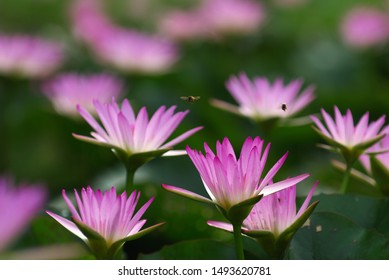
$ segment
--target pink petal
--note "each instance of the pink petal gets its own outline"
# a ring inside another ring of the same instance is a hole
[[[181,142],[203,128],[204,127],[200,126],[192,129],[184,133],[177,137],[160,147],[161,149],[173,147],[175,145]]]
[[[261,182],[259,188],[259,190],[262,190],[273,178],[278,171],[282,166],[286,159],[288,155],[288,152],[286,152],[277,162],[269,171]]]
[[[173,186],[162,184],[162,187],[168,191],[181,195],[185,197],[191,198],[195,200],[213,204],[213,201],[207,198],[190,191],[180,188]]]
[[[225,230],[231,232],[233,232],[233,226],[230,224],[222,222],[216,221],[207,221],[207,224],[210,226],[220,229]]]
[[[304,202],[300,208],[296,216],[296,219],[302,215],[304,213],[308,206],[310,201],[311,201],[313,195],[318,184],[318,181],[317,181],[312,188],[308,194]]]
[[[285,189],[294,185],[295,185],[310,176],[308,175],[310,174],[304,174],[291,178],[272,184],[266,186],[261,190],[260,194],[262,194],[265,196],[266,196],[279,191],[283,189]]]
[[[60,216],[49,211],[46,211],[47,215],[48,214],[64,227],[71,232],[83,240],[86,241],[87,239],[84,235],[78,228],[74,223]]]

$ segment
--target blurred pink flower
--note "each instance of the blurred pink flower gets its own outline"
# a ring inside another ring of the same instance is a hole
[[[164,143],[174,131],[189,111],[174,113],[176,106],[173,106],[166,110],[165,106],[160,107],[149,120],[147,109],[143,107],[136,117],[128,100],[125,98],[120,109],[118,105],[113,99],[111,103],[103,104],[97,100],[94,101],[94,107],[103,125],[102,127],[90,114],[84,107],[78,105],[78,110],[81,115],[91,126],[95,131],[91,133],[93,138],[73,134],[78,139],[100,145],[107,146],[116,150],[122,151],[128,155],[139,153],[168,149],[190,136],[202,128],[201,126],[190,130],[175,138],[167,143]]]
[[[177,46],[168,40],[155,35],[150,35],[137,31],[123,28],[114,24],[108,16],[104,13],[100,2],[91,0],[82,0],[75,2],[71,10],[73,28],[76,36],[86,43],[88,47],[100,61],[117,69],[124,72],[136,72],[150,74],[158,74],[168,71],[178,59],[178,50]]]
[[[22,184],[16,187],[10,179],[4,177],[0,177],[0,251],[4,250],[11,242],[21,234],[28,224],[38,213],[38,212],[43,206],[46,196],[46,192],[41,186],[35,185],[30,185]]]
[[[96,0],[75,0],[71,6],[70,11],[70,16],[71,16],[73,32],[77,38],[86,43],[92,44],[103,37],[107,33],[111,32],[117,28],[110,20],[105,14],[101,6],[101,2]]]
[[[351,111],[347,110],[347,114],[343,116],[337,107],[334,107],[335,115],[335,119],[332,119],[324,109],[321,110],[326,126],[326,128],[316,116],[310,116],[316,125],[314,128],[319,134],[323,138],[330,144],[329,149],[334,149],[343,155],[348,163],[351,164],[356,160],[370,147],[384,137],[384,132],[382,129],[385,121],[385,117],[384,115],[377,120],[369,124],[369,114],[365,113],[360,120],[357,125],[354,125],[353,117]]]
[[[239,34],[244,33],[250,33],[258,29],[259,26],[264,22],[265,14],[263,6],[258,1],[244,0],[204,0],[202,4],[199,8],[199,11],[208,28],[212,33],[221,34],[226,34],[235,33]]]
[[[270,232],[274,237],[276,239],[296,222],[306,212],[317,185],[316,183],[309,193],[298,212],[296,210],[296,185],[290,187],[265,197],[258,203],[254,206],[247,218],[243,221],[242,232],[248,235],[256,235],[257,232]],[[212,226],[232,232],[232,225],[226,223],[214,221],[209,221],[208,224]],[[308,217],[303,220],[305,221]]]
[[[174,10],[168,13],[163,16],[159,23],[159,28],[161,33],[166,36],[173,39],[178,40],[191,40],[203,38],[210,36],[207,24],[200,14],[197,10],[189,11]]]
[[[232,146],[226,137],[221,144],[218,140],[216,147],[216,156],[205,142],[204,144],[205,155],[188,147],[186,149],[189,156],[200,174],[202,180],[205,188],[212,200],[183,189],[172,186],[163,185],[166,190],[194,199],[213,204],[227,211],[234,206],[245,201],[261,195],[266,196],[292,186],[303,180],[309,176],[308,173],[274,183],[272,183],[273,178],[282,166],[287,157],[287,153],[273,166],[262,179],[262,175],[270,148],[269,143],[264,150],[264,141],[257,137],[253,138],[249,137],[244,142],[239,158],[237,159]]]
[[[232,77],[228,80],[226,85],[231,94],[240,106],[238,107],[219,100],[213,100],[213,105],[226,110],[252,119],[259,122],[270,119],[277,118],[283,119],[291,117],[308,105],[314,98],[313,92],[314,88],[311,86],[306,89],[298,96],[303,82],[300,80],[295,80],[284,86],[282,79],[277,79],[272,85],[267,79],[260,77],[255,78],[251,82],[246,74],[241,74],[237,77]]]
[[[354,8],[347,13],[344,19],[341,27],[341,31],[344,41],[351,46],[360,47],[368,47],[383,43],[389,39],[389,16],[387,13],[371,7],[360,6]]]
[[[159,74],[168,71],[178,59],[178,51],[176,45],[165,39],[152,35],[145,34],[135,31],[121,29],[117,29],[105,33],[100,40],[96,40],[90,47],[96,56],[103,62],[123,72],[135,72],[151,74]]]
[[[0,37],[0,73],[5,75],[16,76],[35,79],[44,78],[59,68],[63,61],[64,57],[63,49],[58,43],[46,40],[41,38],[28,35],[6,35],[2,34]]]
[[[384,130],[383,128],[383,133],[385,133],[385,137],[377,143],[370,148],[366,150],[366,154],[361,155],[360,157],[360,161],[362,165],[363,165],[367,172],[371,173],[371,168],[370,164],[369,153],[380,153],[375,155],[375,158],[386,168],[388,175],[389,173],[389,126],[387,126]]]
[[[66,194],[65,190],[62,191],[63,197],[71,213],[73,222],[49,211],[47,213],[68,230],[83,240],[92,249],[93,253],[99,257],[106,258],[113,257],[125,242],[137,238],[153,229],[161,224],[140,231],[147,220],[141,218],[152,202],[154,198],[149,199],[136,213],[135,209],[140,197],[140,192],[133,191],[129,196],[124,191],[119,197],[114,187],[104,192],[87,187],[81,189],[81,198],[76,190],[74,192],[77,203],[78,211]]]
[[[73,73],[65,73],[67,74],[62,74],[44,83],[43,88],[44,93],[51,101],[58,112],[65,115],[72,116],[78,116],[77,107],[78,104],[82,106],[87,110],[95,114],[94,109],[93,100],[98,100],[103,103],[110,102],[114,98],[118,98],[121,94],[123,86],[121,81],[114,76],[107,74],[94,74],[84,75]]]

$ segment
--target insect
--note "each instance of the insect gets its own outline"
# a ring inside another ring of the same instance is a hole
[[[193,103],[201,98],[199,97],[201,96],[181,96],[180,99],[187,101],[189,103]]]
[[[283,103],[281,106],[281,109],[284,111],[288,110],[287,109],[287,105]]]

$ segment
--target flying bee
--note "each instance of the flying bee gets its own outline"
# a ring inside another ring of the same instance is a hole
[[[180,99],[187,101],[189,103],[194,103],[194,102],[199,100],[200,98],[200,96],[181,96]]]
[[[287,109],[287,105],[283,103],[281,106],[281,109],[285,112]]]

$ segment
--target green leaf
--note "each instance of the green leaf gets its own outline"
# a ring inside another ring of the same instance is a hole
[[[315,212],[311,217],[310,222],[310,226],[305,227],[296,234],[291,243],[288,254],[288,258],[293,259],[389,259],[389,240],[375,230],[361,227],[348,218],[338,214],[327,212]]]
[[[320,204],[317,206],[316,211],[326,212],[330,212],[341,215],[348,218],[358,225],[367,229],[372,228],[388,237],[389,237],[389,199],[385,198],[369,197],[349,194],[345,195],[335,194],[322,194],[314,197],[315,199],[320,200]]]
[[[376,182],[376,185],[385,196],[389,196],[389,170],[383,165],[381,161],[380,161],[374,157],[370,157],[371,168],[373,176]]]
[[[223,243],[211,240],[205,239],[197,240],[185,241],[163,247],[160,251],[152,254],[145,255],[141,255],[139,259],[158,260],[223,260],[235,259],[235,251],[233,245],[227,245]]]

